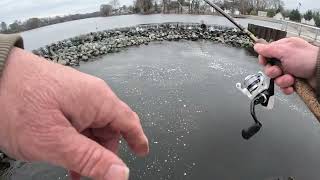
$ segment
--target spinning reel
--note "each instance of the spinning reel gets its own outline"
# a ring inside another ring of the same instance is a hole
[[[246,77],[243,83],[244,84],[238,83],[237,82],[236,87],[251,100],[250,109],[251,115],[254,121],[254,124],[247,129],[243,129],[242,132],[242,137],[247,140],[254,136],[261,128],[262,126],[261,122],[257,119],[255,111],[255,106],[260,104],[264,107],[268,109],[272,109],[274,105],[274,79],[270,79],[270,82],[269,80],[262,72],[258,72],[258,74],[250,75]]]

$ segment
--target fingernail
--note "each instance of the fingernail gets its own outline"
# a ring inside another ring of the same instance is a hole
[[[128,180],[129,178],[129,170],[126,166],[114,164],[112,165],[111,165],[107,173],[104,178],[104,180]]]
[[[255,50],[256,51],[260,51],[263,46],[263,44],[255,44],[254,48]]]

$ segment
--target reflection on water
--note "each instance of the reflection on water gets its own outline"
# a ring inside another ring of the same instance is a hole
[[[241,179],[248,180],[286,178],[291,176],[300,179],[317,180],[319,174],[318,167],[320,160],[318,153],[320,142],[319,125],[296,96],[286,97],[277,92],[276,108],[270,112],[259,108],[257,112],[264,125],[262,131],[249,141],[242,140],[240,133],[241,129],[248,126],[252,122],[249,111],[249,101],[235,88],[235,84],[243,79],[247,74],[256,73],[259,69],[255,57],[251,57],[243,50],[203,41],[199,42],[162,42],[152,43],[148,46],[127,49],[117,54],[108,55],[96,61],[82,64],[78,70],[97,76],[106,80],[115,92],[139,114],[146,133],[149,138],[151,147],[150,155],[145,158],[138,158],[130,153],[122,140],[121,156],[131,169],[131,180],[160,180],[171,179],[175,180],[218,179],[228,180]],[[14,180],[67,179],[66,172],[62,169],[41,164],[24,164],[20,167],[13,168],[10,178]]]

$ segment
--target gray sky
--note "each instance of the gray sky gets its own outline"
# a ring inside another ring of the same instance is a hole
[[[1,9],[0,14],[0,22],[3,21],[10,23],[14,20],[18,19],[19,20],[23,20],[32,17],[43,17],[59,15],[79,13],[90,12],[96,11],[99,9],[99,5],[108,2],[108,0],[76,0],[78,1],[72,0],[0,0],[0,5]],[[299,2],[303,3],[302,4],[301,10],[304,11],[307,9],[320,9],[320,0],[284,0],[286,7],[291,9],[297,7]],[[129,5],[133,3],[133,0],[119,0],[121,5]]]

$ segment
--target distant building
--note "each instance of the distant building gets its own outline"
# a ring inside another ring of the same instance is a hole
[[[232,14],[236,15],[240,15],[241,14],[239,10],[234,10],[234,13]]]
[[[258,11],[258,16],[263,17],[267,17],[267,12],[263,11]]]
[[[211,13],[215,13],[217,11],[212,7],[210,7],[210,11]]]
[[[313,18],[310,20],[309,21],[304,19],[305,18],[302,18],[301,23],[313,26],[315,26],[315,20]]]
[[[313,18],[309,21],[307,21],[307,24],[310,25],[315,26],[316,24],[314,19]]]
[[[273,18],[273,19],[280,20],[284,20],[285,19],[281,12],[277,13]]]
[[[231,10],[225,9],[224,12],[228,14],[231,14]]]

